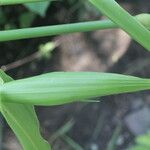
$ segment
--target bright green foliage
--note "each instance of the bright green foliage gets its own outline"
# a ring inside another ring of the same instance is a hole
[[[138,20],[132,17],[134,16],[132,16],[117,4],[118,3],[114,1],[116,0],[88,0],[92,3],[104,14],[107,16],[120,27],[124,30],[132,37],[144,47],[149,50],[150,50],[150,31],[147,30],[141,23],[137,21]]]
[[[41,137],[39,129],[39,123],[35,113],[34,106],[30,105],[13,103],[9,103],[5,102],[5,100],[3,101],[2,97],[3,97],[1,92],[0,95],[0,111],[3,115],[14,132],[18,138],[24,149],[25,150],[50,150],[50,148],[47,142]],[[12,82],[13,79],[6,75],[4,72],[0,71],[0,88],[2,91],[2,86],[7,83]]]
[[[150,90],[150,79],[144,79],[136,77],[124,75],[104,73],[78,72],[80,73],[60,72],[50,73],[30,78],[18,80],[15,81],[4,73],[5,72],[0,71],[0,110],[3,115],[21,143],[24,150],[50,150],[48,143],[41,137],[39,129],[39,123],[34,110],[34,105],[41,105],[45,106],[58,105],[72,102],[81,101],[85,101],[90,98],[115,94],[139,91],[142,90]],[[115,28],[119,27],[126,31],[132,37],[147,49],[150,50],[150,14],[143,14],[137,17],[133,17],[122,8],[113,0],[88,0],[92,3],[104,14],[110,18],[110,20],[96,21],[81,23],[41,27],[21,29],[16,30],[2,31],[0,33],[0,41],[7,41],[12,40],[47,36],[52,35],[56,35],[65,33],[82,32],[103,29]],[[0,0],[0,5],[6,5],[23,3],[32,2],[42,2],[47,1],[43,6],[38,4],[36,5],[31,4],[26,6],[35,12],[35,11],[41,15],[44,15],[50,1],[44,0]],[[137,140],[138,146],[131,150],[146,150],[150,149],[146,139],[142,137],[142,140]],[[28,27],[34,17],[27,23]],[[113,143],[108,148],[113,148]],[[70,140],[68,140],[73,145],[74,143]],[[116,134],[113,138],[116,139]],[[23,18],[28,16],[24,15]],[[45,52],[47,52],[47,46]],[[21,26],[26,26],[24,24]]]
[[[103,73],[99,73],[81,72],[80,73],[62,72],[50,73],[34,77],[14,81],[9,77],[1,71],[0,102],[0,110],[15,133],[20,141],[24,149],[27,150],[31,149],[35,150],[39,150],[41,149],[46,150],[50,149],[46,142],[42,139],[39,130],[39,126],[34,109],[33,105],[46,105],[44,106],[56,105],[73,102],[80,100],[85,100],[92,97],[109,95],[112,94],[131,92],[150,89],[150,79],[144,79],[136,77],[116,74]]]
[[[2,98],[2,100],[6,102],[17,103],[23,103],[35,105],[56,105],[61,104],[68,103],[80,100],[85,100],[92,97],[102,96],[121,93],[131,92],[150,89],[150,80],[148,79],[143,79],[136,77],[114,74],[101,73],[79,72],[57,72],[55,73],[50,73],[38,76],[25,79],[19,80],[14,81],[3,84],[1,88]]]
[[[135,142],[136,142],[135,146],[132,147],[128,150],[150,150],[150,134],[149,133],[138,137],[137,137]]]

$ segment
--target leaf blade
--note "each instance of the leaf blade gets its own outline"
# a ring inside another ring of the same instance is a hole
[[[137,19],[132,16],[126,11],[122,8],[121,8],[117,2],[114,1],[116,0],[88,0],[104,14],[108,17],[114,22],[118,25],[132,37],[144,47],[148,50],[150,50],[150,31],[143,26]]]
[[[43,75],[38,76],[20,80],[9,83],[4,84],[3,91],[3,97],[6,101],[11,102],[24,103],[38,105],[47,105],[45,106],[63,104],[87,99],[89,98],[109,95],[122,93],[133,92],[143,90],[149,90],[150,88],[150,80],[148,79],[144,79],[130,76],[114,74],[101,73],[81,72],[56,72],[54,73],[50,73]]]
[[[47,142],[41,137],[39,129],[39,123],[33,106],[29,105],[20,104],[3,102],[1,98],[0,104],[1,110],[1,112],[12,129],[18,138],[24,150],[28,150],[31,149],[36,150],[40,150],[41,148],[44,150],[50,150],[50,148]],[[6,75],[2,72],[0,72],[1,77],[2,77],[4,82],[8,82],[12,80],[9,76]],[[2,98],[2,95],[1,96]]]

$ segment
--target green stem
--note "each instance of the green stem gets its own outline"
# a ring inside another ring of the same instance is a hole
[[[49,0],[0,0],[0,5],[9,5],[18,4],[27,3],[36,2],[40,2],[41,1],[42,2],[47,1]]]
[[[6,41],[22,39],[32,38],[39,37],[49,36],[62,34],[71,33],[80,32],[84,32],[96,30],[108,29],[112,28],[116,28],[118,27],[116,24],[109,20],[103,20],[101,21],[95,21],[79,23],[66,24],[62,25],[57,25],[41,27],[28,28],[24,29],[19,29],[3,31],[0,31],[0,41]],[[144,20],[140,18],[143,18],[142,15],[146,15],[148,19],[149,17],[150,19],[150,15],[148,14],[142,14],[140,15],[142,16],[138,17],[139,21],[144,21]],[[150,25],[146,24],[146,27],[150,29]],[[143,22],[142,22],[143,24],[145,23]]]
[[[116,26],[115,24],[108,20],[103,20],[105,21],[96,21],[80,23],[67,24],[61,25],[46,26],[42,27],[37,27],[22,29],[9,30],[5,31],[0,31],[0,41],[8,41],[12,40],[23,39],[39,37],[49,36],[63,34],[67,33],[82,32],[90,31],[94,30],[103,29],[115,28]]]
[[[92,4],[96,6],[100,11],[108,17],[120,27],[125,31],[138,42],[144,47],[149,50],[150,50],[150,31],[147,30],[141,23],[122,8],[118,5],[118,3],[113,0],[89,0]]]

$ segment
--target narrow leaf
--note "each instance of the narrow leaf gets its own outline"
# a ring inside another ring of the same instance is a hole
[[[80,72],[57,72],[53,73],[50,73],[38,76],[25,79],[18,80],[3,84],[2,91],[2,97],[3,101],[8,102],[20,103],[24,103],[36,105],[56,105],[61,104],[83,100],[94,97],[110,95],[115,94],[131,92],[150,89],[150,80],[148,79],[144,79],[136,77],[116,74],[102,73]]]
[[[100,11],[108,17],[120,27],[125,31],[138,42],[144,47],[148,50],[150,50],[150,31],[145,28],[139,21],[129,14],[129,13],[119,6],[117,2],[114,1],[116,0],[89,0],[93,5],[97,7]]]
[[[41,137],[39,129],[39,123],[35,113],[34,107],[30,105],[19,104],[15,103],[8,103],[2,100],[2,93],[0,93],[0,110],[3,115],[10,126],[18,138],[24,150],[50,150],[50,148],[47,142]],[[1,71],[0,72],[0,89],[6,82],[8,83],[12,81],[12,79]]]

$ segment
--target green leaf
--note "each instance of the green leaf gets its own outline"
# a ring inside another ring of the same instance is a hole
[[[134,146],[129,149],[130,150],[150,150],[150,133],[147,134],[139,136],[135,139],[136,144]]]
[[[143,145],[149,147],[150,150],[150,134],[145,134],[147,135],[143,135],[136,138],[136,143],[141,144],[139,145]]]
[[[39,129],[39,123],[33,106],[31,105],[22,104],[12,103],[8,103],[2,100],[2,94],[1,92],[0,99],[0,110],[7,122],[14,132],[18,138],[24,150],[50,150],[49,144],[41,137]],[[0,71],[0,90],[4,83],[6,83],[11,82],[13,79],[6,75],[4,72]]]
[[[132,16],[126,11],[121,7],[119,5],[115,0],[88,0],[96,7],[105,15],[109,18],[121,28],[129,34],[132,38],[138,42],[144,47],[148,50],[150,51],[150,31],[143,26],[139,21]],[[145,18],[144,21],[145,23]]]
[[[150,88],[150,80],[148,79],[144,79],[136,77],[116,74],[107,73],[85,72],[55,72],[53,73],[49,73],[42,75],[34,77],[19,80],[13,81],[9,83],[4,83],[2,91],[3,95],[3,99],[8,102],[17,103],[24,103],[36,105],[46,105],[46,106],[63,104],[77,101],[81,100],[85,100],[89,98],[109,95],[122,93],[133,92],[143,90],[149,90]]]
[[[49,6],[51,2],[52,1],[47,1],[43,2],[41,2],[31,3],[25,4],[23,5],[31,11],[43,17],[44,17]]]

